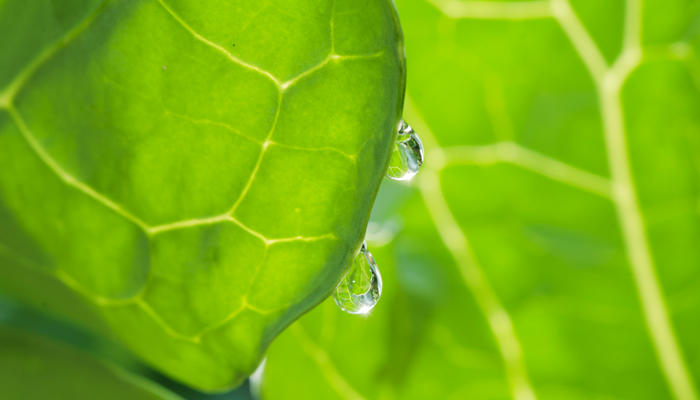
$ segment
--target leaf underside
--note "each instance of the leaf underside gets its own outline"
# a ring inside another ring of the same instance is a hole
[[[403,96],[403,52],[393,4],[387,0],[286,0],[221,2],[184,0],[44,0],[38,1],[0,0],[0,37],[0,68],[0,288],[39,306],[106,330],[160,370],[197,388],[217,391],[237,384],[255,368],[265,348],[281,329],[327,296],[358,249],[374,197],[386,166]]]
[[[338,315],[329,301],[289,329],[270,349],[264,384],[265,398],[427,399],[697,399],[700,376],[700,245],[699,180],[700,150],[700,1],[627,0],[477,1],[406,0],[397,2],[405,34],[409,72],[406,117],[426,144],[426,164],[411,187],[392,187],[380,193],[377,208],[390,203],[400,211],[377,213],[375,221],[389,233],[403,227],[390,241],[368,242],[385,278],[384,297],[368,320]]]

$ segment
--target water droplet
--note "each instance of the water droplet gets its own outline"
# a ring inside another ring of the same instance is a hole
[[[372,255],[368,250],[365,243],[363,243],[359,253],[356,257],[351,267],[341,282],[337,286],[334,294],[334,298],[337,305],[344,311],[351,314],[367,314],[377,303],[381,295],[382,287],[382,281],[381,276]]]
[[[252,399],[262,399],[262,384],[264,377],[267,358],[264,358],[253,373],[249,378],[249,388]]]
[[[401,120],[398,127],[398,135],[395,143],[387,173],[388,177],[394,180],[404,181],[412,179],[419,170],[423,163],[424,159],[424,149],[419,137],[405,121]]]

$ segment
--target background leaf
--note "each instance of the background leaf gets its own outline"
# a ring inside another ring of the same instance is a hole
[[[700,1],[474,1],[397,1],[406,38],[409,73],[406,118],[424,138],[427,162],[412,187],[387,187],[378,201],[402,209],[394,216],[382,206],[373,219],[381,227],[402,226],[400,232],[370,246],[385,278],[384,297],[368,319],[342,315],[330,301],[297,323],[272,347],[266,365],[265,398],[530,399],[696,399],[700,367],[699,341],[700,219],[698,202],[700,117],[700,66],[698,60]]]
[[[0,295],[0,332],[10,332],[15,336],[27,336],[19,339],[23,346],[12,346],[12,340],[0,345],[11,349],[7,352],[15,354],[22,351],[24,344],[39,343],[48,343],[48,348],[59,347],[63,352],[52,352],[39,345],[29,352],[35,359],[51,358],[53,363],[72,363],[66,368],[76,373],[61,374],[62,386],[77,388],[84,384],[85,374],[78,373],[83,368],[89,368],[93,365],[104,366],[109,370],[116,370],[118,376],[126,376],[124,383],[129,391],[135,382],[142,386],[156,388],[160,387],[176,396],[190,400],[251,400],[251,389],[247,382],[234,390],[212,394],[202,393],[173,380],[147,366],[124,347],[107,337],[85,329],[67,320],[63,320],[40,312],[4,296]],[[36,389],[21,388],[11,391],[7,390],[2,396],[12,400],[16,398],[25,399],[29,397],[22,393]],[[14,365],[16,370],[12,374],[23,374],[23,365]],[[59,357],[64,353],[78,355],[63,358]],[[18,379],[20,385],[26,384],[26,380]],[[56,356],[42,355],[43,351]],[[99,390],[100,384],[91,389]],[[47,364],[42,361],[36,361],[41,365]]]
[[[175,400],[179,397],[145,380],[113,366],[101,363],[81,353],[43,338],[3,327],[0,331],[0,385],[3,389],[3,396],[14,399],[36,399],[45,398],[60,399],[97,398],[106,399]]]
[[[385,170],[403,96],[403,62],[397,21],[391,1],[312,0],[279,1],[107,0],[34,1],[0,0],[0,37],[0,68],[0,288],[45,310],[68,316],[116,337],[143,358],[166,373],[199,389],[220,390],[236,385],[255,369],[265,348],[282,328],[327,296],[358,248],[380,180]]]

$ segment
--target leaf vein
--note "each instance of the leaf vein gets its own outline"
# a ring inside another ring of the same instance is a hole
[[[510,1],[495,2],[491,1],[466,1],[452,0],[448,1],[428,0],[445,15],[453,19],[491,19],[514,20],[539,19],[551,17],[551,13],[549,5],[549,1],[538,0],[522,2]]]
[[[290,329],[297,338],[301,344],[301,349],[311,357],[314,362],[318,365],[321,373],[336,393],[345,399],[354,400],[363,400],[365,399],[343,376],[338,370],[327,353],[320,347],[314,343],[305,331],[303,327],[297,321]]]
[[[444,164],[445,156],[428,126],[414,110],[413,125],[420,129],[421,135],[438,162],[436,167],[426,163],[418,178],[418,187],[429,215],[440,237],[456,264],[465,284],[474,296],[481,311],[487,319],[488,325],[495,339],[505,366],[505,370],[514,400],[534,400],[536,396],[528,377],[523,358],[522,349],[514,329],[511,317],[502,305],[479,264],[466,234],[459,226],[447,203],[440,186],[439,170]],[[415,110],[408,96],[406,101],[408,109]]]
[[[32,150],[43,163],[62,181],[67,185],[72,187],[83,193],[94,200],[138,226],[147,232],[149,226],[143,221],[106,196],[98,192],[88,185],[77,179],[62,168],[48,153],[41,145],[33,135],[18,111],[14,106],[9,106],[8,112],[18,128],[21,135]]]
[[[90,27],[91,25],[107,7],[112,0],[105,0],[91,13],[87,15],[84,19],[62,37],[51,45],[47,47],[21,71],[15,77],[0,93],[0,108],[4,108],[9,109],[15,98],[35,72],[55,56],[59,51],[63,49],[71,43]]]
[[[235,56],[220,45],[208,39],[194,29],[180,16],[169,6],[165,2],[164,0],[157,0],[164,10],[180,25],[191,34],[194,38],[217,51],[225,56],[234,63],[242,67],[260,74],[271,80],[280,89],[281,81],[271,73],[258,66],[247,62]]]
[[[685,400],[698,399],[697,393],[677,341],[653,260],[642,213],[640,209],[627,147],[627,136],[621,102],[621,89],[626,79],[641,60],[641,5],[638,0],[628,0],[626,5],[623,51],[610,69],[605,65],[601,54],[593,40],[571,8],[568,0],[552,0],[556,18],[596,82],[603,122],[603,128],[613,185],[612,198],[615,205],[628,259],[636,285],[648,331],[654,348],[669,386],[676,398]]]
[[[475,146],[455,146],[442,149],[445,156],[445,166],[468,164],[488,165],[502,163],[508,163],[551,179],[607,198],[611,198],[611,183],[608,179],[547,156],[512,142],[505,141],[491,145]]]

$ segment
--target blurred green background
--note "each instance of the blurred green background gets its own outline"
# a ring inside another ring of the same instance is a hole
[[[398,0],[397,4],[405,34],[408,69],[406,118],[425,141],[427,163],[411,185],[385,184],[375,211],[369,244],[384,276],[384,296],[369,318],[360,318],[339,314],[330,300],[282,335],[269,352],[263,386],[267,398],[437,399],[696,399],[700,368],[700,200],[698,196],[700,149],[700,67],[697,56],[700,28],[700,1],[589,0],[500,2]]]
[[[55,352],[75,368],[72,378],[86,380],[81,364],[91,362],[86,353],[129,372],[113,373],[111,367],[89,368],[95,388],[118,386],[126,393],[139,389],[143,398],[250,398],[251,387],[266,399],[697,399],[700,368],[700,65],[700,0],[536,0],[514,1],[398,0],[408,59],[408,83],[405,117],[422,138],[426,148],[425,167],[409,185],[385,181],[376,204],[366,239],[384,277],[384,296],[368,317],[344,315],[330,299],[296,323],[271,345],[260,382],[217,397],[195,393],[150,371],[116,345],[5,299],[1,305],[0,368],[9,377],[18,359],[6,349],[18,347],[17,330],[31,331],[64,343]],[[26,346],[37,349],[36,339],[28,338]]]

